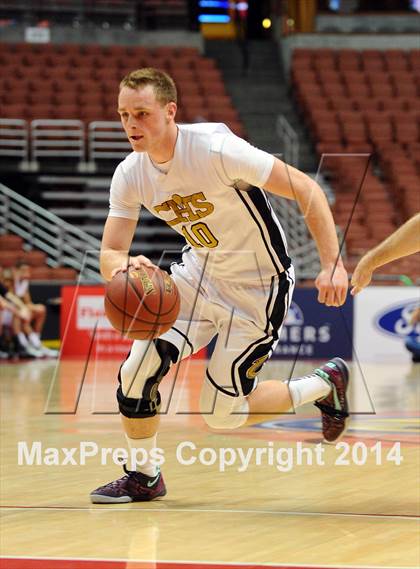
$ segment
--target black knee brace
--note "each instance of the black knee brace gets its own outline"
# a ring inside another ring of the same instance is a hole
[[[161,364],[156,373],[151,377],[146,380],[140,399],[126,397],[123,393],[121,387],[121,378],[119,373],[118,378],[120,385],[117,391],[117,398],[121,414],[128,418],[148,418],[156,415],[159,410],[161,401],[160,395],[158,390],[159,384],[162,379],[168,372],[172,364],[177,361],[179,354],[178,349],[172,344],[164,340],[158,339],[153,341],[161,359]]]

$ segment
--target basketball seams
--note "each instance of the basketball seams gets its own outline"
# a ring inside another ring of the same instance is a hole
[[[166,296],[164,285],[164,281],[162,275],[156,271],[154,271],[154,275],[158,274],[157,275],[158,283],[153,277],[153,283],[159,286],[159,311],[157,312],[153,311],[147,304],[147,295],[143,298],[135,285],[133,280],[128,276],[128,281],[130,284],[137,297],[147,311],[154,316],[161,317],[166,315],[172,312],[177,303],[179,293],[177,289],[175,289],[177,294],[174,302],[169,309],[164,312],[161,312],[164,297]],[[163,282],[163,288],[161,287]],[[176,286],[174,282],[175,288]]]
[[[143,283],[139,280],[132,278],[128,272],[124,271],[122,275],[114,277],[118,279],[112,288],[105,293],[105,310],[111,323],[120,333],[125,334],[134,339],[149,339],[158,337],[171,328],[175,321],[173,316],[179,312],[180,297],[178,289],[173,281],[173,289],[171,293],[166,292],[166,276],[163,271],[159,269],[144,268],[152,281],[159,296],[153,295],[153,298],[144,294]],[[119,306],[118,302],[123,296],[123,307]],[[167,301],[171,303],[171,307],[164,306]],[[171,319],[165,320],[166,315],[172,315]],[[154,304],[155,310],[149,304]],[[167,309],[162,312],[163,307]],[[144,319],[145,316],[151,319]]]
[[[112,301],[108,295],[105,296],[106,300],[117,310],[119,315],[124,315],[131,319],[131,321],[138,321],[136,322],[152,325],[154,324],[154,322],[149,320],[144,320],[133,315],[123,310],[113,301]],[[159,322],[159,325],[166,325],[170,322],[172,322],[172,320],[169,321]]]
[[[154,322],[156,319],[160,315],[150,310],[146,303],[147,296],[142,297],[140,293],[137,289],[133,280],[128,277],[128,281],[131,288],[134,292],[139,301],[139,305],[136,311],[136,315],[140,309],[143,308],[147,310],[154,318]]]
[[[127,309],[127,305],[125,301],[123,308],[119,305],[113,300],[111,298],[107,293],[105,297],[107,299],[118,312],[126,316],[131,319],[137,319],[136,314],[138,313],[138,309],[137,309],[135,314],[130,313]]]

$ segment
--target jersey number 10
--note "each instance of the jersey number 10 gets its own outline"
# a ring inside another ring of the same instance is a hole
[[[213,248],[217,246],[219,242],[213,234],[210,229],[206,224],[202,222],[194,223],[188,230],[187,226],[182,226],[182,232],[185,238],[193,247],[198,248],[206,247],[209,248]]]

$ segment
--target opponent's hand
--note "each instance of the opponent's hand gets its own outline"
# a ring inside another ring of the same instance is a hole
[[[357,294],[366,287],[370,284],[372,278],[373,270],[374,270],[368,258],[362,256],[362,258],[357,265],[353,273],[351,281],[352,288],[351,293],[353,296]]]
[[[343,265],[337,265],[336,267],[332,266],[321,270],[315,281],[315,285],[318,290],[318,301],[328,306],[333,306],[337,307],[343,305],[346,299],[348,288],[348,277],[347,272]]]
[[[114,269],[111,274],[112,279],[118,272],[123,271],[123,272],[128,270],[128,268],[132,268],[137,269],[141,268],[141,265],[145,265],[151,268],[159,268],[152,263],[150,259],[142,255],[139,255],[134,257],[127,257],[120,266]]]

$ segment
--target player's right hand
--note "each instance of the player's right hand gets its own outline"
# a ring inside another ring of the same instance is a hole
[[[137,269],[141,268],[141,265],[145,265],[151,268],[159,268],[152,263],[150,259],[142,255],[137,256],[133,257],[130,256],[125,259],[120,266],[112,270],[111,277],[112,278],[119,272],[123,271],[123,272],[128,270],[128,268],[132,268]]]

